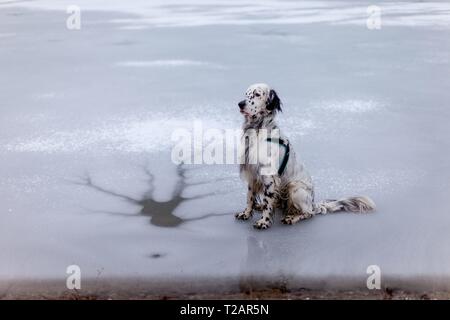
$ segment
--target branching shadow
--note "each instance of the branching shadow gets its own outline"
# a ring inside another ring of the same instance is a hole
[[[186,169],[182,164],[177,167],[178,179],[173,192],[171,200],[163,202],[155,201],[153,197],[154,188],[154,176],[147,168],[143,168],[148,178],[149,188],[142,199],[136,199],[127,195],[108,189],[94,183],[89,174],[77,181],[72,182],[76,184],[85,186],[105,194],[115,197],[132,204],[140,206],[141,210],[136,213],[126,213],[107,211],[96,211],[99,212],[129,217],[132,216],[144,216],[149,217],[152,225],[163,227],[176,227],[186,222],[205,219],[211,217],[229,215],[229,213],[216,214],[212,213],[192,218],[184,218],[177,216],[173,213],[180,204],[185,201],[200,199],[216,194],[211,192],[205,194],[189,197],[183,196],[184,191],[188,186],[203,185],[211,182],[203,182],[187,183]],[[216,179],[215,182],[226,179]]]

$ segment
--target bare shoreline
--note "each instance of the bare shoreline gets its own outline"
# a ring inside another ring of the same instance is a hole
[[[372,291],[336,291],[304,290],[284,292],[280,289],[246,292],[239,292],[223,294],[211,293],[171,294],[148,294],[142,293],[138,294],[121,292],[122,293],[86,293],[74,292],[57,294],[55,293],[45,293],[35,294],[31,293],[9,294],[1,297],[0,300],[446,300],[450,299],[450,292],[414,292],[399,290],[393,290],[389,289]]]
[[[450,291],[442,286],[437,288],[422,278],[422,285],[415,279],[415,286],[402,282],[386,281],[382,288],[370,290],[362,286],[358,286],[348,281],[342,281],[340,286],[326,286],[323,281],[318,280],[305,282],[300,280],[290,282],[257,280],[249,278],[238,279],[234,278],[212,279],[201,278],[193,279],[163,279],[155,280],[132,278],[128,279],[93,279],[82,281],[81,289],[67,290],[65,279],[0,281],[0,300],[22,299],[27,300],[166,300],[195,300],[199,299],[218,300],[257,300],[262,299],[293,300],[407,300],[450,299]]]

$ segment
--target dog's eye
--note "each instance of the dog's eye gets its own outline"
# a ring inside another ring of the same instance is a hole
[[[260,97],[260,94],[259,93],[255,93],[256,98],[257,97]]]

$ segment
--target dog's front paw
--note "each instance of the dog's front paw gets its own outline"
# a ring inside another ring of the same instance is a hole
[[[257,229],[268,229],[271,225],[272,223],[270,218],[264,217],[255,222],[253,226]]]
[[[245,210],[244,212],[237,213],[235,214],[235,218],[239,220],[248,220],[252,215],[252,213]]]

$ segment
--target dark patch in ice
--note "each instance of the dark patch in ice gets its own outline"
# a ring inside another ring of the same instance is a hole
[[[153,259],[155,259],[160,258],[165,256],[165,254],[159,253],[152,253],[154,254],[150,254],[149,257]]]
[[[8,13],[5,15],[10,16],[19,17],[24,15],[24,13],[22,12],[10,12],[12,13]]]
[[[154,178],[152,174],[145,168],[144,170],[148,177],[149,183],[149,189],[142,199],[136,199],[126,195],[105,188],[94,183],[88,174],[81,182],[74,183],[87,186],[100,192],[110,195],[128,202],[142,207],[138,213],[126,213],[106,211],[100,211],[104,213],[127,216],[145,216],[150,217],[150,224],[162,227],[176,227],[186,222],[199,220],[215,216],[221,216],[231,214],[229,213],[216,214],[211,213],[191,218],[181,218],[173,213],[178,206],[184,201],[204,198],[214,194],[212,192],[191,197],[185,197],[182,194],[186,187],[196,185],[205,184],[210,182],[186,183],[186,169],[180,164],[177,168],[178,179],[171,200],[163,202],[158,202],[153,199],[154,186],[153,182]]]
[[[133,45],[137,43],[136,41],[128,40],[120,40],[122,41],[118,41],[112,42],[112,45],[119,46],[128,46]]]

